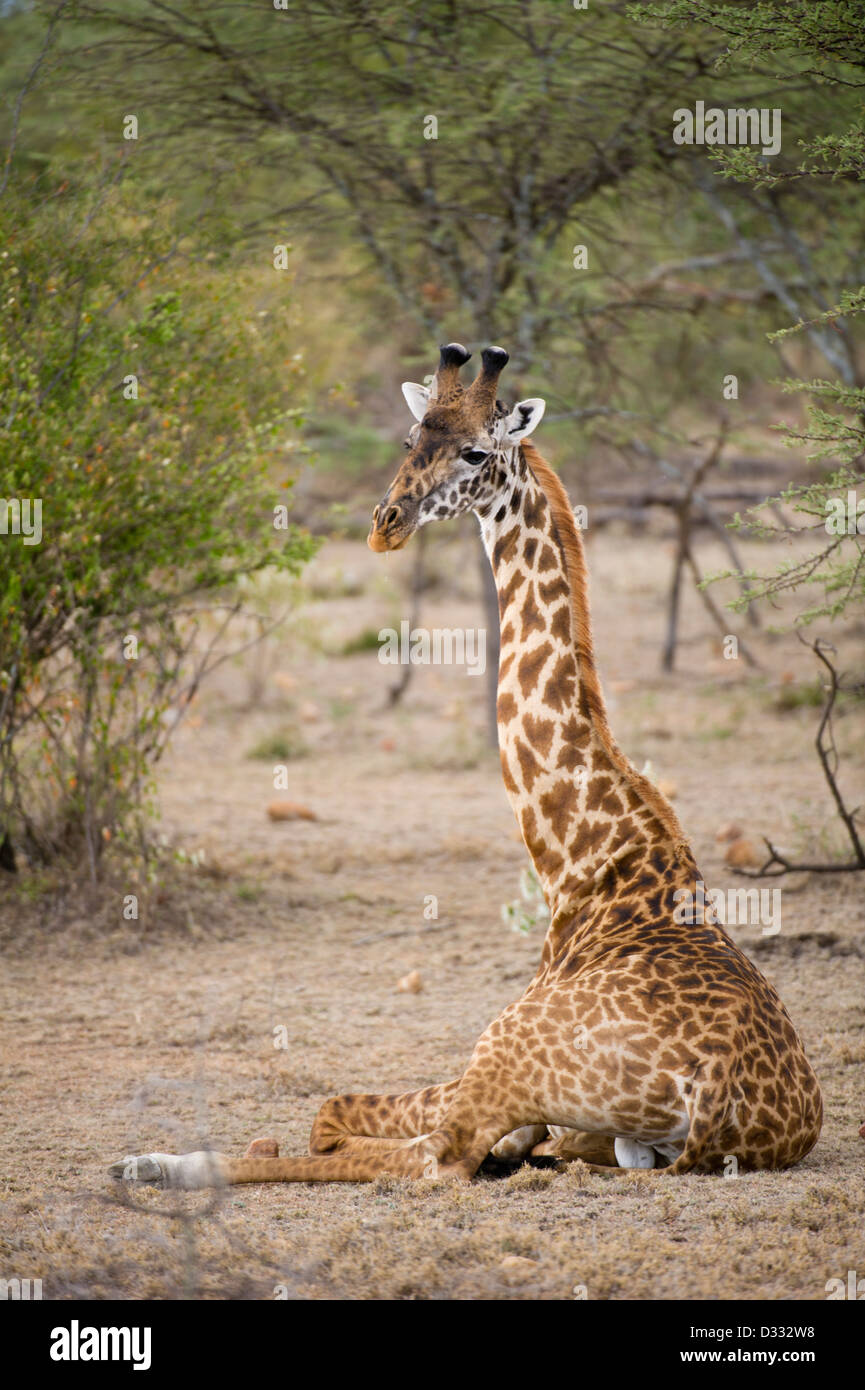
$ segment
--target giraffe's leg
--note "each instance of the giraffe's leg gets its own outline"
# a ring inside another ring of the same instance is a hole
[[[341,1097],[323,1107],[324,1115],[314,1135],[316,1144],[330,1144],[329,1150],[300,1157],[247,1156],[237,1159],[210,1152],[181,1155],[151,1154],[127,1159],[110,1167],[114,1178],[152,1182],[165,1186],[192,1187],[261,1182],[369,1182],[381,1175],[469,1179],[498,1139],[520,1126],[522,1105],[508,1097],[507,1069],[488,1056],[480,1063],[473,1063],[460,1081],[399,1097]],[[346,1130],[345,1117],[373,1128],[372,1117],[378,1113],[375,1102],[386,1101],[375,1127],[391,1129],[391,1136],[356,1135]],[[423,1126],[433,1124],[431,1131],[409,1138],[393,1135],[394,1127]]]
[[[117,1180],[140,1181],[166,1187],[194,1188],[265,1182],[367,1182],[383,1175],[413,1177],[467,1179],[473,1176],[483,1156],[477,1157],[470,1143],[454,1145],[454,1136],[450,1130],[440,1130],[420,1138],[405,1140],[376,1140],[363,1137],[349,1139],[342,1151],[298,1157],[245,1157],[237,1159],[213,1152],[173,1155],[158,1153],[128,1158],[111,1166],[110,1173]]]
[[[371,1181],[383,1174],[418,1177],[439,1175],[436,1146],[429,1147],[426,1139],[394,1141],[381,1141],[383,1146],[377,1153],[371,1149],[377,1141],[359,1139],[362,1151],[292,1157],[232,1157],[211,1151],[202,1151],[179,1155],[156,1153],[129,1157],[110,1166],[109,1173],[117,1180],[136,1181],[164,1187],[192,1189],[258,1182],[352,1182]]]
[[[393,1141],[390,1147],[399,1147],[399,1140],[424,1136],[439,1128],[458,1091],[461,1080],[457,1080],[401,1095],[345,1095],[331,1098],[323,1104],[313,1124],[309,1144],[310,1155],[343,1151],[349,1144],[355,1153],[360,1149],[353,1141],[359,1138],[367,1138],[377,1145],[386,1140]],[[371,1151],[384,1152],[383,1147]]]
[[[617,1158],[614,1148],[615,1141],[613,1136],[585,1132],[558,1126],[550,1126],[548,1138],[531,1149],[533,1156],[553,1157],[566,1162],[580,1160],[586,1163],[609,1167],[617,1167]]]
[[[457,1080],[403,1094],[349,1094],[330,1098],[320,1108],[310,1133],[309,1150],[310,1155],[350,1151],[354,1157],[362,1154],[379,1155],[401,1148],[403,1139],[424,1137],[438,1128],[460,1084]],[[243,1157],[279,1157],[279,1149],[276,1140],[266,1138],[252,1141]]]
[[[353,1159],[368,1158],[375,1166],[389,1153],[408,1148],[404,1140],[422,1138],[439,1128],[460,1084],[457,1080],[402,1095],[347,1095],[331,1098],[322,1105],[311,1130],[309,1154],[333,1157],[342,1154]],[[253,1181],[257,1178],[225,1178],[226,1166],[272,1159],[280,1164],[294,1160],[280,1160],[278,1142],[270,1137],[253,1139],[241,1161],[210,1151],[181,1155],[158,1153],[129,1157],[112,1165],[109,1171],[114,1178],[172,1187],[196,1187],[220,1185],[225,1181]],[[321,1180],[336,1180],[334,1166],[320,1168]],[[260,1181],[271,1180],[262,1166]],[[394,1161],[399,1165],[407,1160],[399,1157]]]
[[[325,1101],[316,1118],[310,1136],[310,1154],[334,1158],[341,1153],[355,1160],[366,1157],[374,1164],[383,1160],[388,1153],[407,1148],[404,1140],[421,1138],[438,1129],[459,1088],[459,1080],[401,1095],[345,1095]],[[268,1181],[265,1168],[260,1168],[261,1178],[225,1178],[228,1165],[271,1162],[281,1165],[302,1160],[279,1159],[278,1141],[269,1137],[252,1140],[240,1161],[207,1150],[181,1156],[161,1153],[132,1156],[110,1166],[109,1172],[115,1179],[150,1183],[162,1186],[195,1188],[221,1184],[226,1181]],[[321,1177],[297,1180],[337,1180],[333,1165],[321,1168]]]
[[[491,1150],[491,1157],[503,1162],[519,1162],[530,1154],[535,1154],[543,1147],[541,1143],[548,1131],[545,1124],[523,1126],[502,1138]]]

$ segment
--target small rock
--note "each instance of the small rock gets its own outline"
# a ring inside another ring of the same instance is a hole
[[[743,838],[744,833],[741,827],[735,822],[725,822],[716,829],[715,837],[716,841],[720,842],[731,841]]]
[[[272,821],[305,820],[314,821],[318,819],[316,813],[306,806],[301,804],[283,800],[270,802],[267,807],[267,815]]]
[[[658,779],[657,786],[660,793],[669,799],[677,797],[678,788],[676,782],[670,779],[662,779]]]
[[[287,693],[292,693],[297,687],[298,682],[296,677],[286,672],[276,672],[273,677],[273,682],[278,688]]]
[[[413,970],[399,980],[396,987],[398,992],[412,993],[416,994],[422,990],[423,986],[422,978],[418,970]]]
[[[500,1262],[500,1267],[508,1282],[519,1282],[530,1278],[539,1268],[538,1262],[528,1258],[515,1255],[508,1255]]]
[[[731,841],[724,853],[724,861],[728,864],[735,867],[759,867],[762,861],[759,851],[752,841],[741,837]]]
[[[610,691],[617,694],[628,693],[637,688],[637,681],[630,679],[622,679],[610,681],[609,686]]]
[[[311,701],[301,703],[298,709],[298,716],[301,721],[311,723],[320,720],[321,714],[319,707]]]
[[[394,739],[389,737],[385,737],[380,740],[379,746],[382,751],[389,752],[395,751],[396,747],[396,743]]]
[[[271,1158],[275,1158],[279,1157],[279,1148],[278,1143],[274,1138],[267,1137],[265,1138],[259,1138],[251,1141],[244,1156],[261,1158],[266,1157]]]

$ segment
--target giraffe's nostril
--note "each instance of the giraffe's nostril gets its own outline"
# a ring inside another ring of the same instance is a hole
[[[398,519],[400,512],[399,507],[393,505],[388,511],[384,519],[384,525],[387,527],[393,524]]]

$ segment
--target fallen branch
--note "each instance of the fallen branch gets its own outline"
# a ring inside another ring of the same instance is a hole
[[[764,865],[758,870],[738,869],[741,875],[749,878],[778,877],[790,872],[814,872],[833,873],[865,870],[865,864],[854,861],[836,863],[814,862],[792,862],[774,846],[768,838],[762,837],[769,853]]]
[[[825,653],[835,651],[834,646],[818,638],[811,644],[799,635],[801,641],[810,648],[829,673],[827,693],[815,741],[819,759],[839,816],[847,831],[853,848],[853,860],[836,863],[817,862],[813,863],[792,861],[774,846],[769,839],[763,837],[769,853],[765,862],[757,871],[739,870],[746,877],[779,877],[790,872],[831,873],[865,871],[865,853],[856,823],[859,807],[848,811],[837,783],[839,759],[832,731],[832,714],[840,687],[838,672]]]

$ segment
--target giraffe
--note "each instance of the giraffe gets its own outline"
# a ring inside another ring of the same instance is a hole
[[[530,440],[545,410],[539,397],[521,401],[510,411],[497,400],[498,379],[509,355],[498,346],[485,349],[478,374],[466,390],[458,373],[471,354],[454,342],[443,346],[431,388],[407,382],[402,389],[413,418],[401,467],[374,513],[368,544],[376,552],[400,549],[421,525],[474,510],[492,567],[499,601],[501,631],[497,710],[502,774],[512,806],[551,912],[537,972],[525,991],[483,1032],[461,1077],[405,1095],[345,1095],[325,1101],[313,1124],[307,1156],[281,1157],[274,1139],[254,1140],[242,1158],[212,1153],[141,1155],[111,1165],[112,1176],[184,1187],[268,1181],[370,1181],[381,1175],[470,1179],[488,1155],[516,1160],[529,1153],[585,1161],[593,1171],[656,1167],[669,1175],[715,1171],[733,1158],[742,1169],[780,1169],[800,1161],[817,1142],[823,1117],[820,1088],[786,1010],[774,989],[708,912],[700,922],[682,922],[680,889],[693,892],[701,876],[675,812],[659,790],[631,765],[611,734],[593,650],[584,549],[564,487]]]

